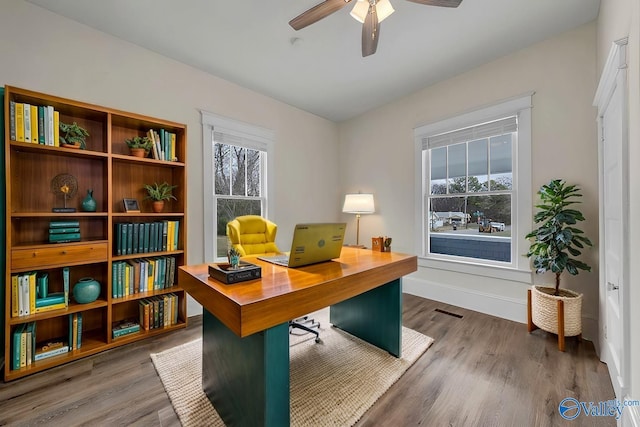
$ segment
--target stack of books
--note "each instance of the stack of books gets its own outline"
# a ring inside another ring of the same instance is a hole
[[[50,293],[48,289],[49,287],[49,276],[47,272],[31,272],[23,273],[11,276],[11,316],[16,317],[45,312],[52,310],[63,309],[68,306],[68,267],[64,267],[63,271],[64,287],[63,292]]]
[[[112,334],[114,339],[120,337],[131,334],[136,333],[140,331],[140,325],[134,320],[125,320],[115,324],[112,329]]]
[[[79,221],[67,220],[69,221],[51,221],[49,225],[49,243],[63,243],[80,241],[80,228]]]

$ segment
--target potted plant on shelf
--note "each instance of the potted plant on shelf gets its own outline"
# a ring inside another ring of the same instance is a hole
[[[152,147],[152,143],[150,139],[145,136],[142,137],[138,136],[132,137],[134,138],[125,139],[125,142],[130,149],[131,155],[142,158],[146,157],[149,153]]]
[[[536,206],[539,210],[534,217],[534,222],[540,226],[526,235],[526,239],[533,239],[526,256],[533,259],[533,266],[537,273],[551,272],[555,274],[555,286],[533,286],[531,290],[529,325],[530,333],[536,327],[559,335],[559,344],[562,337],[561,351],[564,347],[563,337],[580,335],[582,331],[581,312],[583,295],[567,289],[560,289],[560,275],[565,271],[572,275],[577,275],[580,270],[591,271],[591,266],[575,258],[580,255],[585,246],[592,246],[592,242],[585,236],[583,231],[576,227],[577,222],[586,220],[580,211],[569,206],[580,202],[580,189],[575,185],[569,185],[563,180],[556,179],[547,184],[543,185],[538,192],[542,203]],[[564,307],[564,331],[559,326],[558,307]]]
[[[75,148],[86,149],[86,139],[89,135],[88,131],[80,126],[75,122],[71,124],[67,124],[59,121],[59,126],[60,134],[59,138],[61,146],[69,148]]]
[[[173,196],[172,191],[178,186],[173,186],[165,182],[159,185],[157,182],[153,184],[145,184],[144,187],[148,194],[148,196],[144,199],[149,199],[153,201],[153,212],[159,213],[163,211],[165,202],[172,199],[177,200],[175,196]]]

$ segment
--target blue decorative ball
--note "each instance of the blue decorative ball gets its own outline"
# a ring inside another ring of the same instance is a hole
[[[99,297],[101,289],[100,283],[94,279],[90,277],[86,277],[81,279],[74,285],[73,292],[74,300],[78,303],[83,304],[90,303],[94,301]]]

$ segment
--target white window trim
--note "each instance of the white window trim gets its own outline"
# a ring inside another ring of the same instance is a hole
[[[248,142],[244,147],[267,151],[267,162],[264,174],[265,180],[263,184],[264,196],[267,202],[265,208],[264,217],[272,217],[275,213],[273,180],[271,175],[274,170],[274,153],[275,133],[271,130],[239,121],[201,110],[203,145],[203,196],[204,222],[203,226],[204,234],[204,260],[216,261],[216,232],[215,227],[217,215],[217,208],[214,202],[214,185],[210,174],[214,170],[213,159],[214,155],[213,148],[213,132],[217,131],[243,138],[249,141],[255,141],[255,146]]]
[[[527,283],[531,283],[531,270],[529,260],[524,255],[530,243],[524,238],[532,224],[532,209],[531,128],[531,118],[532,98],[533,92],[505,100],[432,123],[414,128],[415,186],[415,224],[418,229],[416,234],[415,249],[419,259],[419,266],[519,281]],[[513,213],[515,220],[512,229],[512,260],[510,265],[491,265],[491,262],[481,262],[466,258],[457,260],[452,257],[439,260],[437,256],[425,255],[425,216],[423,195],[426,194],[423,163],[423,138],[498,119],[513,114],[518,115],[518,139],[514,149],[516,164],[516,173],[513,177]]]

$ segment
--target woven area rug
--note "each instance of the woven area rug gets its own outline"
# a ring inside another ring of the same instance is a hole
[[[382,350],[329,325],[328,318],[328,308],[310,315],[321,322],[321,343],[315,343],[312,334],[295,336],[290,334],[290,374],[291,426],[350,426],[356,423],[366,411],[432,344],[433,339],[408,328],[402,327],[402,358],[396,358]],[[183,426],[225,426],[202,389],[201,374],[202,343],[200,339],[150,356]]]

